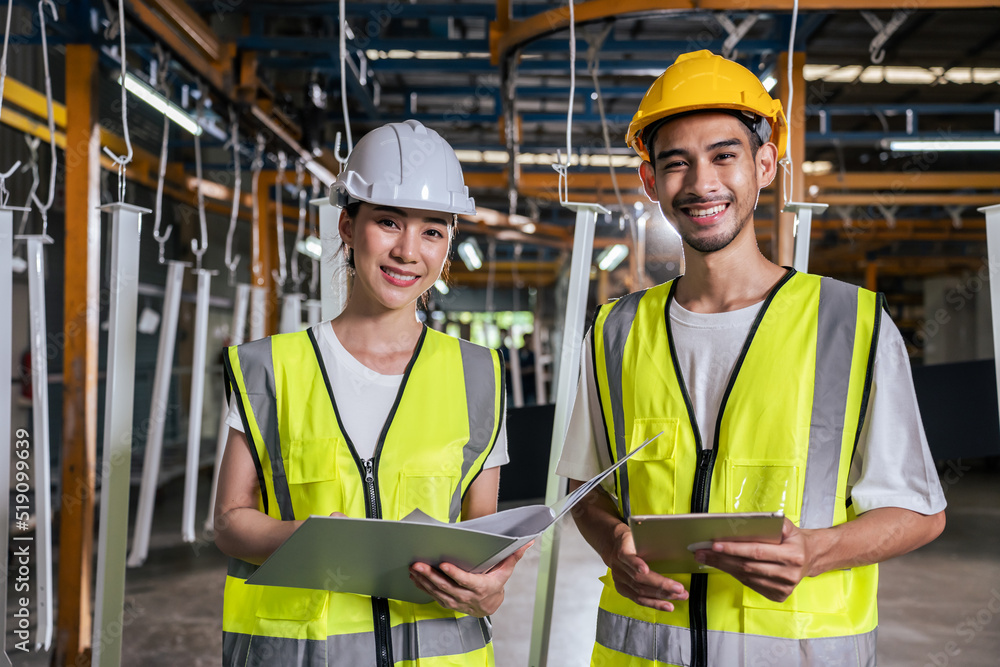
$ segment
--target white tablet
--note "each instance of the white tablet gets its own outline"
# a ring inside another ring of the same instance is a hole
[[[783,512],[769,513],[703,513],[671,515],[630,516],[629,522],[638,556],[646,562],[652,570],[662,574],[677,573],[690,573],[715,569],[695,561],[693,554],[694,550],[711,548],[713,541],[736,541],[780,543],[784,518]]]

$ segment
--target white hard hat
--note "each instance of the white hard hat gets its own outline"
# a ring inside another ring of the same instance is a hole
[[[409,120],[399,123],[390,123],[369,132],[357,143],[346,164],[331,188],[331,204],[344,207],[348,197],[370,203],[459,214],[475,215],[475,203],[464,183],[460,162],[451,146],[435,131],[426,127],[416,120]]]

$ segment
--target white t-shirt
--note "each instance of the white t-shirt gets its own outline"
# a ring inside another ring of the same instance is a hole
[[[881,324],[867,414],[848,479],[848,492],[858,513],[881,507],[898,507],[929,515],[945,509],[946,501],[929,449],[919,413],[908,357],[902,336],[889,317],[883,316]],[[680,369],[689,393],[701,434],[712,434],[725,388],[761,303],[735,311],[707,314],[690,312],[672,300],[670,310],[671,326]],[[573,479],[586,480],[611,465],[594,381],[592,354],[583,354],[582,377],[557,473]],[[584,349],[589,351],[592,332],[588,333]],[[712,437],[703,439],[703,446],[712,447]]]
[[[349,435],[359,457],[367,460],[373,456],[378,439],[397,395],[403,375],[384,375],[370,369],[353,357],[343,346],[337,337],[331,324],[327,321],[314,325],[311,329],[317,340],[323,364],[327,372],[343,426]],[[509,462],[507,451],[506,423],[504,418],[494,447],[484,463],[484,469],[500,466]],[[245,431],[233,396],[225,424],[241,432]]]

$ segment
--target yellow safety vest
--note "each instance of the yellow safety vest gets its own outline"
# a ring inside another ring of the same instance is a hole
[[[372,458],[361,461],[342,426],[336,402],[312,331],[274,336],[227,349],[226,368],[253,455],[261,490],[260,511],[285,521],[339,512],[351,517],[399,519],[418,508],[441,521],[460,521],[463,497],[494,446],[502,421],[503,392],[501,368],[497,352],[424,328]],[[245,580],[257,566],[232,558],[226,582],[224,612],[224,665],[306,665],[361,665],[421,667],[493,666],[491,622],[445,609],[436,603],[418,604],[351,594],[292,588],[246,585]]]
[[[847,493],[847,479],[869,396],[881,310],[880,295],[844,283],[790,270],[765,299],[738,358],[722,400],[715,433],[701,434],[678,365],[668,316],[676,281],[635,293],[599,309],[592,335],[595,373],[611,457],[616,461],[653,434],[665,432],[615,473],[621,516],[697,512],[771,512],[781,510],[800,528],[827,528],[856,518]],[[770,601],[725,573],[665,574],[690,590],[689,600],[674,602],[674,612],[662,612],[635,604],[616,592],[610,573],[605,574],[593,658],[593,665],[716,667],[735,665],[875,665],[877,565],[828,572],[802,581],[784,603]]]

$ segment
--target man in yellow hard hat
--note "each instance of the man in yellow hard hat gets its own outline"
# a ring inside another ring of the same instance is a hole
[[[687,273],[674,281],[634,293],[597,309],[580,389],[558,472],[572,480],[586,480],[658,432],[664,433],[618,471],[612,488],[598,490],[575,516],[582,533],[609,567],[600,604],[592,665],[719,667],[731,665],[875,665],[877,563],[928,543],[943,530],[945,500],[923,433],[903,339],[883,310],[881,296],[855,286],[775,265],[759,253],[752,219],[760,190],[772,182],[787,139],[787,125],[781,108],[752,73],[732,61],[701,51],[682,55],[650,86],[629,128],[627,141],[644,160],[639,170],[643,188],[683,238]],[[694,551],[698,564],[711,567],[692,573],[655,572],[637,555],[628,522],[629,516],[781,511],[785,517],[780,543],[718,541]]]

